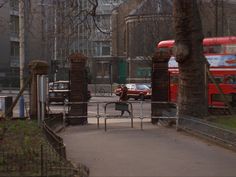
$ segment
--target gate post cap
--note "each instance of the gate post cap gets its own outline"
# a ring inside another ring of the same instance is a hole
[[[43,60],[33,60],[29,63],[28,67],[29,65],[29,68],[31,71],[32,72],[35,74],[39,74],[39,75],[43,74],[47,74],[48,72],[49,65],[48,65],[47,61]]]

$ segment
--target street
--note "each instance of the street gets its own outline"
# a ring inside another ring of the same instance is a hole
[[[114,96],[110,97],[92,97],[88,103],[88,119],[89,123],[93,123],[97,114],[97,107],[99,104],[99,115],[104,116],[104,108],[106,103],[111,102],[115,102],[119,100],[119,97],[117,96]],[[142,114],[144,116],[142,117],[150,118],[151,114],[151,106],[150,99],[145,100],[145,101],[142,106],[141,103],[141,101],[136,101],[132,99],[127,100],[132,104],[134,118],[140,118]],[[110,104],[112,105],[108,105],[106,111],[107,114],[117,116],[115,115],[119,115],[122,113],[119,111],[115,110],[115,104]],[[50,110],[53,112],[62,112],[63,110],[63,106],[50,106]],[[128,114],[129,113],[125,112],[124,116],[128,116]],[[142,111],[143,109],[143,113]]]
[[[104,102],[115,102],[119,100],[119,97],[114,95],[111,97],[101,97],[91,96],[93,97],[89,100],[88,107],[88,116],[91,118],[96,116],[97,114],[97,105],[99,102],[99,112],[102,116],[104,113]],[[135,117],[140,117],[141,113],[141,106],[140,101],[136,101],[132,99],[128,100],[131,102],[132,102],[133,108],[133,113]],[[143,106],[143,116],[150,117],[151,109],[151,104],[149,103],[144,103]],[[50,106],[50,110],[54,113],[58,113],[63,111],[63,106],[61,105],[56,105],[58,106],[52,105],[54,106]],[[29,96],[27,92],[24,97],[25,98],[26,114],[28,113],[29,109]],[[108,113],[113,112],[115,116],[116,115],[120,114],[120,111],[115,111],[114,106],[115,105],[112,105],[108,107],[107,111]],[[19,115],[19,103],[17,103],[13,111],[13,115],[14,117],[18,117]],[[6,93],[0,93],[0,96],[12,96],[14,102],[14,100],[17,94],[17,92],[10,93],[8,92]],[[147,99],[146,102],[149,102],[150,100],[151,99]],[[89,119],[89,121],[93,121],[93,119]]]

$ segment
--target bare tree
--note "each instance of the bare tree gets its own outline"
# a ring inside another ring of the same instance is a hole
[[[207,114],[207,84],[205,76],[205,72],[206,60],[203,54],[203,48],[202,44],[203,36],[202,32],[200,15],[199,14],[197,2],[194,0],[174,0],[174,6],[173,13],[174,17],[175,39],[175,51],[176,59],[179,65],[179,90],[178,96],[179,114],[192,116],[201,117]]]

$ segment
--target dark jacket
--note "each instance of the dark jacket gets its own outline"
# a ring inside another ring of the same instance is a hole
[[[122,89],[120,97],[120,101],[127,101],[128,99],[128,94],[127,96],[128,92],[128,89],[125,85]]]

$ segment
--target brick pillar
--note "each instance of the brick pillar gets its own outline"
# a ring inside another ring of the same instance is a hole
[[[161,51],[157,52],[156,52],[152,59],[152,100],[153,102],[157,101],[161,102],[165,102],[169,101],[169,77],[168,66],[168,62],[170,58],[171,57],[169,53],[165,52],[159,52]],[[151,112],[152,116],[161,116],[162,114],[162,109],[166,107],[167,106],[162,104],[156,103],[152,103],[151,108]],[[158,119],[152,119],[152,122],[153,124],[158,122]]]
[[[31,84],[30,97],[30,117],[34,119],[38,118],[37,117],[37,84],[37,75],[48,75],[48,63],[46,61],[40,60],[34,60],[30,62],[29,67],[31,74],[33,75]]]
[[[70,102],[87,102],[88,100],[88,94],[87,96],[88,90],[88,85],[87,72],[86,67],[87,57],[82,54],[78,53],[76,53],[69,56],[70,66],[70,94],[69,98]],[[83,104],[71,105],[69,113],[69,115],[74,116],[86,116],[84,117],[72,118],[68,120],[69,124],[76,125],[82,125],[87,124],[87,107],[88,105],[89,104],[85,103]]]

